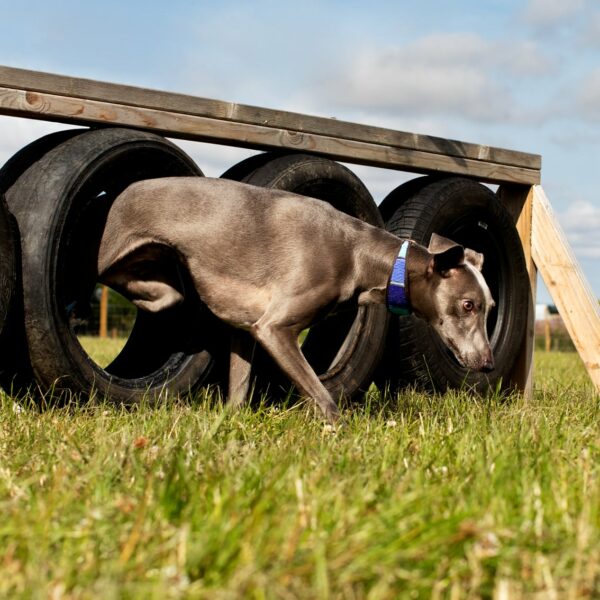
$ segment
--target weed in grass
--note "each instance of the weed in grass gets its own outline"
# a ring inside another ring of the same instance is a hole
[[[596,597],[600,584],[600,398],[585,381],[576,354],[539,356],[536,392],[531,402],[517,396],[480,399],[458,391],[431,398],[411,390],[392,398],[371,390],[363,403],[346,408],[344,426],[333,434],[307,405],[274,406],[267,403],[235,413],[226,411],[210,391],[185,402],[174,399],[160,406],[124,410],[107,403],[35,410],[29,400],[0,395],[0,511],[0,597],[131,598],[264,598],[533,597]]]

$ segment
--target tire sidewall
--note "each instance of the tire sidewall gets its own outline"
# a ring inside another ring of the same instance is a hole
[[[346,167],[328,159],[306,154],[293,154],[277,157],[252,172],[244,181],[249,184],[288,191],[330,202],[335,208],[375,226],[383,227],[383,220],[369,192],[359,179]],[[344,349],[336,363],[326,373],[318,373],[320,379],[334,398],[351,397],[365,390],[370,385],[371,377],[384,350],[389,319],[387,309],[382,305],[360,306],[352,329],[343,345]],[[335,192],[335,198],[323,198],[318,192],[320,186],[327,186]]]
[[[1,340],[4,328],[8,321],[15,291],[16,281],[16,252],[14,240],[14,233],[4,195],[0,192],[0,338]]]
[[[125,129],[104,129],[87,132],[65,142],[48,153],[28,170],[10,192],[22,235],[23,281],[25,309],[25,326],[34,372],[38,381],[47,387],[66,388],[78,392],[88,392],[92,389],[102,396],[110,396],[111,400],[123,403],[135,402],[147,391],[149,400],[155,398],[157,391],[168,390],[176,377],[179,389],[191,389],[206,369],[206,364],[187,356],[173,372],[165,371],[139,381],[112,377],[90,359],[71,332],[56,290],[60,282],[63,246],[69,233],[66,228],[77,206],[78,194],[90,178],[109,164],[130,153],[145,150],[162,152],[189,166],[189,174],[201,174],[191,159],[170,142],[156,135]]]
[[[400,374],[403,383],[413,383],[430,390],[444,391],[449,388],[473,388],[481,391],[494,390],[501,381],[504,387],[510,385],[510,377],[526,328],[526,317],[530,291],[528,278],[520,240],[510,216],[492,191],[478,182],[462,178],[447,178],[422,188],[400,208],[392,232],[401,237],[409,237],[426,247],[433,232],[470,246],[467,240],[456,240],[457,233],[468,224],[472,232],[476,226],[484,229],[489,245],[495,249],[484,261],[484,275],[486,267],[485,262],[494,262],[495,270],[485,276],[498,304],[494,327],[490,340],[494,354],[496,369],[490,374],[465,371],[448,352],[438,335],[426,324],[413,316],[398,318],[397,326],[405,354],[401,361],[414,381],[410,382]],[[401,227],[403,216],[407,226]],[[428,209],[423,211],[423,201]]]

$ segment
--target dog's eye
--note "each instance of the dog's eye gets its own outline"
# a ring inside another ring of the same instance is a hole
[[[473,311],[474,307],[474,305],[473,301],[469,300],[464,300],[463,303],[463,308],[466,312],[470,312]]]

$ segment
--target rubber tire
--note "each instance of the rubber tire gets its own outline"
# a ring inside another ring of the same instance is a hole
[[[401,184],[389,193],[381,202],[378,207],[384,223],[388,222],[403,203],[412,197],[424,187],[440,179],[440,177],[435,175],[427,175],[414,178]]]
[[[8,323],[9,315],[12,305],[16,286],[16,262],[15,233],[13,229],[7,207],[4,199],[4,195],[0,193],[0,344],[2,343],[5,326]],[[4,357],[4,351],[1,356]]]
[[[250,156],[237,163],[225,171],[220,177],[221,178],[236,181],[244,181],[251,176],[253,172],[262,167],[267,163],[285,154],[281,151],[274,151],[264,152]],[[288,156],[290,153],[286,153]]]
[[[26,390],[34,380],[29,361],[24,324],[23,308],[20,294],[15,293],[4,315],[4,323],[0,327],[0,385],[10,392],[17,394]],[[16,152],[0,169],[0,194],[5,194],[26,170],[48,152],[60,144],[88,130],[86,129],[71,129],[51,133],[33,141]],[[19,260],[18,234],[16,222],[9,213],[10,224],[13,235],[13,249],[15,262]],[[20,288],[20,275],[15,265],[13,288],[16,290]]]
[[[355,397],[369,387],[374,370],[384,351],[389,317],[384,306],[371,305],[325,319],[311,328],[302,346],[303,353],[325,386],[335,399]],[[243,181],[258,186],[289,191],[329,202],[336,208],[381,228],[383,223],[372,197],[364,185],[349,169],[331,160],[307,154],[291,154],[276,156],[250,173]],[[289,389],[289,381],[283,377],[277,366],[269,359],[260,369],[264,377],[277,385],[270,387],[271,391],[278,386]]]
[[[483,273],[497,305],[488,318],[488,331],[495,361],[495,369],[490,373],[468,372],[460,366],[435,333],[425,322],[412,316],[394,318],[385,359],[390,387],[393,391],[410,384],[429,392],[466,388],[483,393],[509,387],[511,373],[526,330],[527,309],[531,292],[521,243],[512,218],[492,190],[477,182],[459,177],[452,177],[435,181],[421,188],[398,208],[386,225],[387,229],[401,238],[410,238],[426,247],[433,232],[437,233],[484,254]]]
[[[23,173],[7,193],[7,202],[17,220],[21,236],[23,301],[25,314],[25,328],[32,370],[42,389],[65,390],[86,395],[93,392],[118,404],[134,404],[145,398],[150,402],[158,401],[166,392],[179,393],[190,391],[207,376],[213,364],[206,333],[207,311],[201,311],[192,289],[188,289],[183,306],[157,314],[139,313],[126,346],[112,365],[102,369],[83,351],[72,329],[67,307],[88,302],[96,281],[96,257],[103,224],[112,200],[128,185],[137,180],[164,176],[203,175],[192,160],[181,150],[160,136],[132,130],[108,128],[84,132],[60,144]]]
[[[89,130],[86,129],[71,129],[51,133],[46,135],[31,142],[18,151],[4,164],[0,170],[0,192],[5,194],[10,188],[29,167],[39,160],[48,152],[56,147],[60,144],[78,135]]]

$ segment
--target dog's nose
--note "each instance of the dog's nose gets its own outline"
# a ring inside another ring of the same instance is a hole
[[[495,367],[494,360],[491,351],[484,357],[484,359],[481,367],[481,371],[486,372],[491,372]]]

